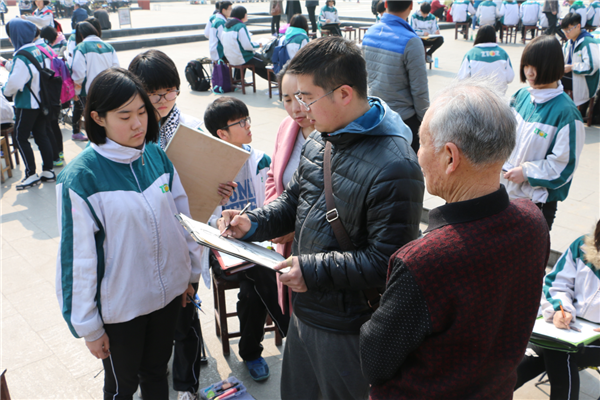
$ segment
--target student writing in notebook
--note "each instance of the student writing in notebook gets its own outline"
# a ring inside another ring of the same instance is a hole
[[[543,317],[548,322],[552,321],[557,328],[565,329],[578,318],[583,318],[596,323],[600,323],[600,221],[598,221],[593,232],[589,235],[580,237],[573,242],[558,261],[551,272],[545,277],[541,304]],[[578,399],[580,389],[579,368],[600,365],[600,339],[586,346],[575,354],[546,349],[530,343],[524,357],[517,370],[518,378],[515,390],[543,372],[547,372],[551,387],[550,400],[569,399]],[[600,328],[594,329],[600,332]]]
[[[260,267],[255,267],[227,277],[213,258],[211,262],[214,273],[223,279],[240,281],[240,289],[237,306],[241,335],[239,346],[239,353],[246,365],[253,380],[260,381],[267,379],[270,375],[268,364],[262,356],[264,331],[265,320],[268,312],[285,338],[290,315],[283,315],[278,303],[276,276],[276,271]],[[236,177],[237,188],[231,196],[226,204],[217,208],[208,222],[214,227],[223,210],[241,210],[250,202],[250,210],[263,206],[265,198],[265,187],[271,159],[261,151],[249,146],[252,141],[251,122],[247,106],[239,99],[225,96],[216,100],[206,108],[204,117],[205,127],[212,135],[250,152],[250,156]]]

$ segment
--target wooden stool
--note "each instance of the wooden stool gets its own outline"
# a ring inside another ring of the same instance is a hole
[[[502,25],[502,28],[500,32],[500,40],[502,44],[504,35],[506,35],[506,43],[510,43],[511,39],[513,40],[513,43],[516,43],[517,31],[517,27],[513,25]]]
[[[238,316],[237,312],[228,313],[226,308],[225,291],[232,289],[239,289],[239,282],[225,280],[212,273],[213,283],[215,325],[216,331],[216,335],[221,338],[223,354],[227,357],[230,353],[229,339],[242,336],[240,331],[233,332],[229,332],[227,321],[228,318]],[[278,329],[269,316],[267,316],[265,330],[265,332],[275,331],[275,344],[279,347],[282,343],[282,338]]]
[[[370,27],[359,27],[358,30],[358,35],[359,43],[362,43],[362,39],[363,33],[363,31],[365,35],[369,28]]]
[[[524,34],[522,38],[522,43],[524,43],[525,44],[527,40],[531,40],[536,37],[537,37],[538,33],[541,29],[535,25],[533,26],[523,26],[524,32]],[[529,39],[527,39],[527,33],[530,31],[532,31],[532,37]]]
[[[347,39],[349,40],[356,41],[357,38],[356,33],[357,30],[351,26],[346,26],[341,28],[342,35],[347,34]],[[354,39],[352,38],[353,36],[354,34]]]
[[[9,149],[10,154],[14,154],[15,162],[16,166],[20,164],[19,159],[19,154],[15,129],[14,131],[14,126],[11,126],[1,130],[1,137],[7,138],[6,139]],[[12,158],[11,160],[11,168],[15,168],[15,164],[12,164]],[[9,148],[12,147],[12,150]],[[10,136],[10,141],[9,139]]]
[[[245,87],[249,86],[253,86],[253,92],[256,93],[256,80],[255,76],[256,76],[255,66],[251,64],[245,64],[237,66],[233,65],[229,65],[230,69],[230,75],[231,81],[233,86],[241,87],[244,95],[246,94]],[[251,69],[252,73],[252,80],[250,84],[245,81],[245,75],[246,69]],[[240,71],[241,79],[234,79],[234,68],[236,68]]]
[[[6,369],[5,369],[0,376],[0,400],[11,400],[11,396],[10,396],[6,381],[5,375],[6,373]]]
[[[7,145],[7,140],[3,137],[1,138],[0,139],[0,149],[3,151],[2,160],[3,158],[6,164],[6,167],[1,167],[1,172],[0,170],[1,176],[0,183],[4,183],[5,179],[4,178],[4,171],[8,172],[8,178],[12,178],[12,170],[11,161],[8,144]]]
[[[272,98],[272,89],[278,89],[279,91],[279,100],[282,101],[282,97],[281,88],[279,87],[279,83],[277,80],[276,75],[273,70],[273,66],[267,66],[266,68],[267,70],[268,80],[269,98]]]
[[[455,40],[457,40],[459,29],[459,27],[464,27],[465,30],[463,36],[464,34],[464,39],[467,40],[468,39],[468,35],[469,29],[471,22],[456,22],[455,25]]]

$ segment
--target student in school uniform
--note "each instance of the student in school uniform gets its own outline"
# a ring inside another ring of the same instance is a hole
[[[591,234],[582,236],[575,240],[563,254],[549,274],[545,276],[541,304],[542,314],[546,322],[551,322],[559,329],[569,329],[570,324],[580,318],[600,324],[600,273],[600,220]],[[580,383],[579,370],[591,366],[600,366],[600,340],[597,340],[572,353],[546,349],[530,343],[526,352],[517,370],[518,378],[515,390],[545,371],[550,382],[550,400],[579,399]],[[595,328],[594,331],[600,332],[600,328]]]
[[[22,18],[30,21],[37,25],[41,29],[46,26],[50,26],[54,27],[54,18],[53,11],[50,5],[50,0],[35,0],[36,8],[32,15],[22,16]]]
[[[600,0],[593,0],[589,5],[587,9],[587,19],[586,28],[592,31],[596,29],[600,24]]]
[[[527,32],[525,32],[525,26],[537,26],[540,21],[541,17],[545,15],[542,12],[542,7],[537,1],[533,0],[528,0],[521,4],[519,14],[523,27],[521,32],[522,34],[522,42],[525,43],[525,36]],[[532,39],[535,34],[535,30],[531,30]]]
[[[498,23],[498,29],[500,33],[500,40],[503,41],[503,31],[502,26],[514,26],[515,30],[520,21],[519,10],[519,5],[516,0],[507,0],[503,1],[500,7],[498,15],[500,17]]]
[[[308,31],[308,22],[304,16],[300,14],[295,14],[289,22],[289,27],[287,28],[284,36],[280,40],[280,45],[285,44],[289,59],[293,58],[296,53],[309,42]]]
[[[231,1],[223,1],[219,3],[219,12],[213,15],[211,25],[209,31],[209,49],[211,61],[216,62],[224,57],[222,40],[222,36],[227,20],[231,13],[233,7]]]
[[[499,17],[499,9],[497,4],[492,1],[488,0],[482,2],[477,8],[476,17],[477,15],[477,22],[479,26],[488,25],[496,26],[496,23]]]
[[[570,5],[569,9],[569,13],[576,13],[580,15],[581,17],[581,23],[582,27],[586,27],[588,17],[587,16],[588,10],[581,0],[567,0]]]
[[[416,11],[411,17],[410,22],[413,29],[422,40],[424,45],[429,47],[426,52],[426,56],[427,62],[433,62],[432,54],[443,45],[444,41],[443,37],[427,38],[431,35],[439,35],[440,32],[436,17],[430,13],[431,7],[430,3],[425,2],[420,5],[420,10]]]
[[[45,63],[45,58],[33,42],[38,30],[34,23],[20,19],[13,19],[6,24],[6,31],[15,49],[14,60],[10,68],[10,73],[7,81],[2,89],[4,96],[14,96],[14,101],[16,113],[16,123],[15,128],[18,146],[25,166],[25,174],[23,180],[15,186],[18,191],[37,185],[41,182],[52,182],[56,180],[53,168],[53,150],[47,134],[47,120],[40,110],[40,76],[36,67],[24,56],[16,53],[23,51],[30,53],[42,67]],[[40,175],[36,174],[36,164],[33,151],[29,139],[31,133],[41,153],[43,163]]]
[[[335,0],[327,0],[325,6],[321,8],[321,9],[318,21],[319,23],[320,29],[330,31],[331,34],[335,36],[342,36],[340,28],[341,21],[340,21],[337,10],[335,7]]]

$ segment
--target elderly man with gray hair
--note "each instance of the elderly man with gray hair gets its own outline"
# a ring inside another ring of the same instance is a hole
[[[448,203],[429,212],[429,226],[423,237],[407,244],[395,253],[389,261],[387,286],[378,309],[361,328],[360,347],[363,372],[371,384],[370,399],[469,399],[480,398],[511,399],[516,380],[516,369],[525,352],[537,313],[545,268],[549,253],[549,232],[541,211],[529,200],[510,201],[505,188],[500,183],[501,168],[515,146],[516,122],[508,104],[491,89],[489,82],[469,78],[442,90],[425,115],[420,130],[420,147],[418,158],[430,193],[441,197]]]

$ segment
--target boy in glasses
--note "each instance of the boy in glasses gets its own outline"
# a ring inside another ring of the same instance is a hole
[[[241,336],[239,343],[239,355],[244,361],[252,378],[256,381],[266,380],[270,374],[268,364],[262,356],[264,331],[265,320],[268,312],[280,330],[281,334],[285,337],[290,316],[283,315],[278,303],[276,277],[276,272],[267,268],[255,267],[230,276],[225,275],[215,260],[210,260],[215,274],[223,279],[239,281],[240,285],[237,307]],[[250,146],[252,140],[251,121],[247,106],[241,100],[231,97],[220,97],[207,107],[204,116],[205,128],[214,136],[250,152],[250,156],[236,177],[237,188],[224,206],[217,208],[210,219],[209,224],[215,228],[223,210],[242,210],[247,203],[251,203],[250,210],[262,207],[265,199],[265,185],[271,162],[270,157]]]

